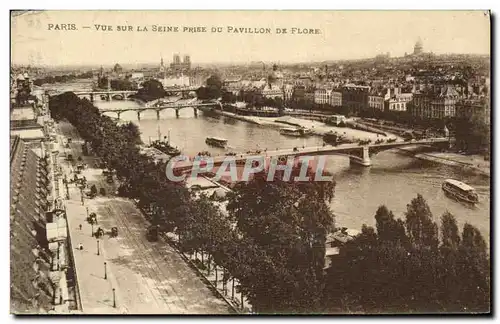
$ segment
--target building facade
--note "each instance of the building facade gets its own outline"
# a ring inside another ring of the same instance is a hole
[[[384,109],[384,97],[380,95],[373,94],[368,96],[368,106],[370,110],[375,111],[383,111]]]
[[[408,107],[408,104],[412,101],[413,97],[413,93],[402,93],[400,87],[388,88],[385,97],[385,110],[390,111],[407,111]]]
[[[368,100],[370,88],[369,86],[349,85],[344,85],[342,88],[342,106],[347,107],[350,111],[354,112],[358,112],[368,110],[369,105],[368,104]]]
[[[173,58],[173,62],[170,65],[171,70],[174,72],[185,72],[190,70],[191,68],[191,60],[189,55],[185,55],[182,62],[179,54],[174,54]]]
[[[338,107],[342,105],[342,93],[337,91],[335,91],[332,89],[316,89],[314,93],[314,103],[319,104],[328,104],[335,107]]]

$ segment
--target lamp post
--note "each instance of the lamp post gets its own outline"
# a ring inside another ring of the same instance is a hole
[[[93,237],[94,236],[93,223],[92,221],[91,223],[91,236]]]
[[[104,279],[107,279],[107,264],[108,263],[104,262]]]
[[[99,240],[97,240],[97,255],[100,255],[100,247]]]
[[[116,301],[115,288],[112,289],[113,295],[113,307],[116,308]]]

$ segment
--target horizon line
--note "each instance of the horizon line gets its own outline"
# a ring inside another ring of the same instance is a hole
[[[302,64],[315,64],[327,62],[355,61],[375,59],[379,55],[386,55],[386,53],[380,53],[374,56],[353,58],[341,58],[333,59],[315,60],[307,61],[303,60],[297,61],[291,61],[273,60],[265,61],[257,59],[253,60],[237,61],[220,61],[198,62],[191,62],[191,66],[210,65],[235,65],[262,64],[260,63],[269,64],[291,65]],[[21,66],[61,67],[77,67],[112,66],[116,64],[122,65],[152,65],[159,64],[159,62],[155,61],[131,63],[122,63],[118,62],[110,63],[101,63],[97,62],[91,63],[80,63],[56,64],[52,64],[20,62],[13,62],[11,59],[11,67],[16,65]],[[455,55],[460,56],[484,56],[491,57],[491,53],[459,53],[449,52],[443,53],[425,52],[422,54],[432,54],[435,56]],[[409,57],[414,54],[410,53],[406,56],[391,56],[389,52],[389,59]],[[170,63],[166,64],[170,66]]]

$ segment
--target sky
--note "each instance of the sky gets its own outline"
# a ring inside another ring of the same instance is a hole
[[[389,52],[393,57],[412,52],[415,42],[420,38],[426,52],[431,51],[435,53],[490,54],[490,17],[486,11],[104,11],[98,11],[47,11],[11,16],[11,60],[13,64],[49,65],[96,65],[156,63],[163,57],[166,64],[171,63],[173,54],[190,54],[192,63],[238,63],[262,61],[287,63],[366,58]],[[271,28],[271,34],[235,33],[228,28]],[[178,32],[153,32],[153,25],[179,27]],[[292,28],[319,30],[319,34],[292,34]],[[206,27],[206,32],[191,33],[187,27]],[[96,25],[112,26],[112,31],[97,30]],[[276,34],[276,28],[288,30],[286,34]],[[118,26],[127,26],[127,31],[118,31]],[[220,27],[222,32],[211,32],[213,27]],[[61,30],[64,23],[68,29],[77,30]]]

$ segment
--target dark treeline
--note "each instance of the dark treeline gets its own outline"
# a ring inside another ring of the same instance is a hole
[[[70,74],[53,76],[49,76],[37,79],[33,81],[33,85],[40,86],[44,84],[62,83],[78,79],[88,79],[93,77],[93,73],[90,71],[80,74]]]
[[[196,252],[224,269],[224,282],[236,277],[242,286],[237,289],[243,292],[256,313],[402,312],[454,311],[459,312],[484,312],[489,310],[489,258],[485,241],[477,229],[467,224],[460,234],[454,217],[447,213],[442,217],[441,236],[425,201],[420,195],[410,203],[404,220],[397,220],[387,208],[381,206],[376,214],[376,230],[365,226],[358,237],[340,249],[340,254],[332,260],[332,266],[324,272],[326,235],[334,228],[334,218],[329,208],[329,202],[334,196],[335,182],[284,182],[278,173],[275,181],[267,182],[264,174],[258,174],[248,183],[238,183],[228,197],[227,214],[215,206],[211,198],[202,195],[197,197],[181,183],[170,182],[165,176],[165,164],[156,164],[149,158],[140,154],[137,145],[140,141],[138,128],[131,123],[120,126],[99,112],[89,101],[79,99],[71,92],[51,98],[49,107],[55,120],[66,119],[75,126],[83,139],[91,144],[92,148],[108,168],[116,170],[121,184],[118,194],[135,200],[152,224],[160,226],[161,230],[176,233],[179,238],[179,248],[186,252]],[[291,178],[300,171],[296,167]],[[315,176],[310,169],[309,176]]]

